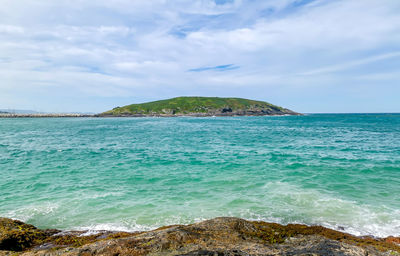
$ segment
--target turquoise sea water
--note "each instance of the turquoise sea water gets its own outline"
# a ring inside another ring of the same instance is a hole
[[[77,118],[0,119],[0,216],[16,218],[43,228],[76,229],[145,230],[169,224],[190,223],[219,216],[231,216],[284,223],[319,224],[359,235],[400,236],[400,114],[319,114],[317,115],[273,117],[169,118]]]

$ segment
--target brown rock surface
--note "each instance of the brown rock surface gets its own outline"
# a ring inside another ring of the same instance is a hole
[[[40,230],[33,226],[22,222],[5,218],[0,218],[0,250],[9,250],[18,251],[23,250],[30,247],[49,236],[51,232]]]
[[[22,231],[26,226],[28,234],[33,234],[37,231],[40,236],[33,235],[33,239],[27,238],[30,242],[21,246],[6,248],[7,244],[3,245],[0,255],[15,255],[15,251],[24,250],[16,253],[23,255],[186,255],[190,256],[199,255],[233,256],[252,255],[382,255],[400,255],[400,246],[392,242],[393,239],[377,239],[369,237],[357,237],[344,233],[317,226],[309,226],[294,224],[285,226],[273,223],[248,221],[237,218],[222,217],[190,225],[178,225],[163,227],[152,231],[135,233],[126,233],[104,232],[89,236],[82,236],[82,232],[66,232],[58,233],[38,230],[32,226],[18,222],[7,224],[11,229],[1,227],[0,230],[17,230],[14,228],[22,225]],[[7,231],[0,237],[7,237]]]

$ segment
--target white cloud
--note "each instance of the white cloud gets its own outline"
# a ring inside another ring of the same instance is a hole
[[[309,71],[298,74],[301,75],[312,75],[324,73],[328,73],[335,72],[348,69],[354,67],[371,63],[386,60],[388,59],[400,57],[400,51],[396,51],[391,53],[383,54],[362,59],[353,61],[346,63],[324,67]]]
[[[0,24],[0,33],[3,34],[3,33],[8,34],[20,34],[24,33],[24,31],[23,27],[10,25],[2,24]]]
[[[0,91],[16,95],[22,90],[35,101],[35,95],[40,87],[61,100],[63,91],[70,91],[81,97],[113,97],[117,100],[124,97],[160,98],[185,94],[234,94],[246,97],[267,97],[271,94],[277,96],[280,90],[287,92],[303,89],[308,101],[321,96],[313,93],[310,88],[330,91],[332,85],[361,77],[374,79],[371,69],[364,69],[365,65],[387,64],[387,70],[376,70],[377,74],[394,73],[400,47],[400,3],[396,0],[341,0],[337,1],[319,0],[303,5],[294,0],[275,0],[261,1],[237,0],[220,6],[210,0],[184,1],[155,0],[151,1],[112,0],[104,1],[68,0],[53,1],[47,0],[33,1],[23,0],[17,1],[5,0],[0,7]],[[186,70],[232,64],[241,68],[220,72],[194,73]],[[392,76],[384,81],[391,84],[398,84],[399,78]],[[91,110],[103,111],[105,107],[97,103]],[[347,70],[357,70],[353,74]],[[0,93],[0,101],[5,102]],[[370,86],[372,92],[376,87]]]

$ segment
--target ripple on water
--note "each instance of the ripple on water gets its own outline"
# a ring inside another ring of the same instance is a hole
[[[344,227],[346,232],[361,235],[374,235],[379,236],[400,235],[400,195],[398,191],[400,180],[400,115],[310,115],[299,117],[174,118],[56,119],[0,119],[0,215],[20,219],[44,228],[79,229],[97,230],[102,229],[130,231],[151,229],[159,226],[179,223],[184,224],[220,216],[232,216],[284,223],[318,224],[333,228]]]

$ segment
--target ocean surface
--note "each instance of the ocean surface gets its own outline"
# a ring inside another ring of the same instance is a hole
[[[313,114],[304,116],[258,117],[176,118],[32,118],[0,119],[0,216],[19,219],[43,228],[135,231],[146,230],[169,224],[187,224],[219,216],[231,216],[282,223],[317,224],[358,235],[400,236],[400,114]]]

